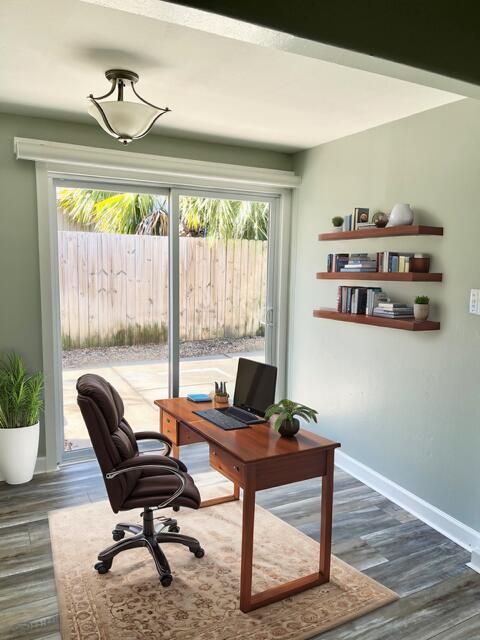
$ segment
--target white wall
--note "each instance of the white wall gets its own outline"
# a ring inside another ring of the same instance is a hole
[[[317,408],[320,415],[319,432],[342,443],[343,451],[467,525],[480,530],[480,317],[468,314],[469,288],[480,286],[480,102],[465,100],[351,136],[295,155],[295,169],[302,177],[302,185],[297,193],[294,220],[291,283],[292,288],[289,367],[289,397]],[[324,271],[328,252],[397,250],[430,252],[433,257],[431,270],[444,272],[444,283],[379,283],[398,301],[412,301],[417,294],[429,295],[433,303],[432,319],[442,320],[440,332],[416,333],[336,322],[311,317],[314,308],[335,306],[337,282],[315,280],[316,271]],[[345,214],[360,206],[389,211],[395,202],[410,202],[416,210],[416,222],[444,226],[445,237],[392,238],[334,242],[317,242],[318,233],[330,230],[332,216]]]

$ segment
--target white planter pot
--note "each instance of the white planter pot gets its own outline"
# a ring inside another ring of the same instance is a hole
[[[414,303],[414,316],[415,320],[419,321],[423,321],[427,320],[429,313],[429,304],[420,304]]]
[[[0,476],[9,484],[20,484],[28,482],[32,479],[38,454],[39,434],[39,423],[32,426],[6,429],[0,427]]]

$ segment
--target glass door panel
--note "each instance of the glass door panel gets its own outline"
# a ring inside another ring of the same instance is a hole
[[[106,378],[118,391],[124,401],[127,419],[134,430],[152,429],[159,422],[153,399],[168,396],[169,258],[168,231],[168,192],[127,190],[117,186],[89,188],[58,183],[56,187],[57,209],[61,336],[63,353],[64,459],[92,456],[90,440],[76,401],[76,380],[84,373],[96,373]]]
[[[192,193],[178,197],[179,229],[179,305],[178,314],[179,336],[179,396],[191,393],[208,393],[212,391],[214,381],[226,381],[228,391],[233,399],[238,358],[242,356],[260,361],[266,361],[266,346],[271,328],[266,322],[268,303],[268,273],[271,206],[270,201],[207,196],[200,193]]]

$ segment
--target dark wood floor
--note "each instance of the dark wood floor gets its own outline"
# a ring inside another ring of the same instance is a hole
[[[394,603],[321,636],[323,640],[445,640],[480,640],[480,576],[464,565],[470,558],[467,552],[344,472],[336,470],[333,553],[397,592],[402,597]],[[48,640],[58,639],[58,616],[47,519],[49,510],[105,499],[105,492],[96,461],[67,466],[56,473],[36,476],[27,486],[10,487],[0,483],[0,639]],[[309,481],[259,493],[258,502],[276,515],[317,539],[319,535],[319,481]],[[202,444],[184,449],[181,454],[193,474],[208,471],[207,452]],[[73,546],[81,543],[82,530],[80,522],[77,530],[72,532]]]

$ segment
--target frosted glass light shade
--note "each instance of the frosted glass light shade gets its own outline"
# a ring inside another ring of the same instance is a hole
[[[122,141],[129,141],[139,137],[148,131],[154,120],[160,111],[144,104],[134,102],[122,101],[105,101],[100,104],[111,127]],[[102,128],[110,135],[113,135],[107,127],[98,108],[91,102],[88,108],[88,113],[95,118]]]

